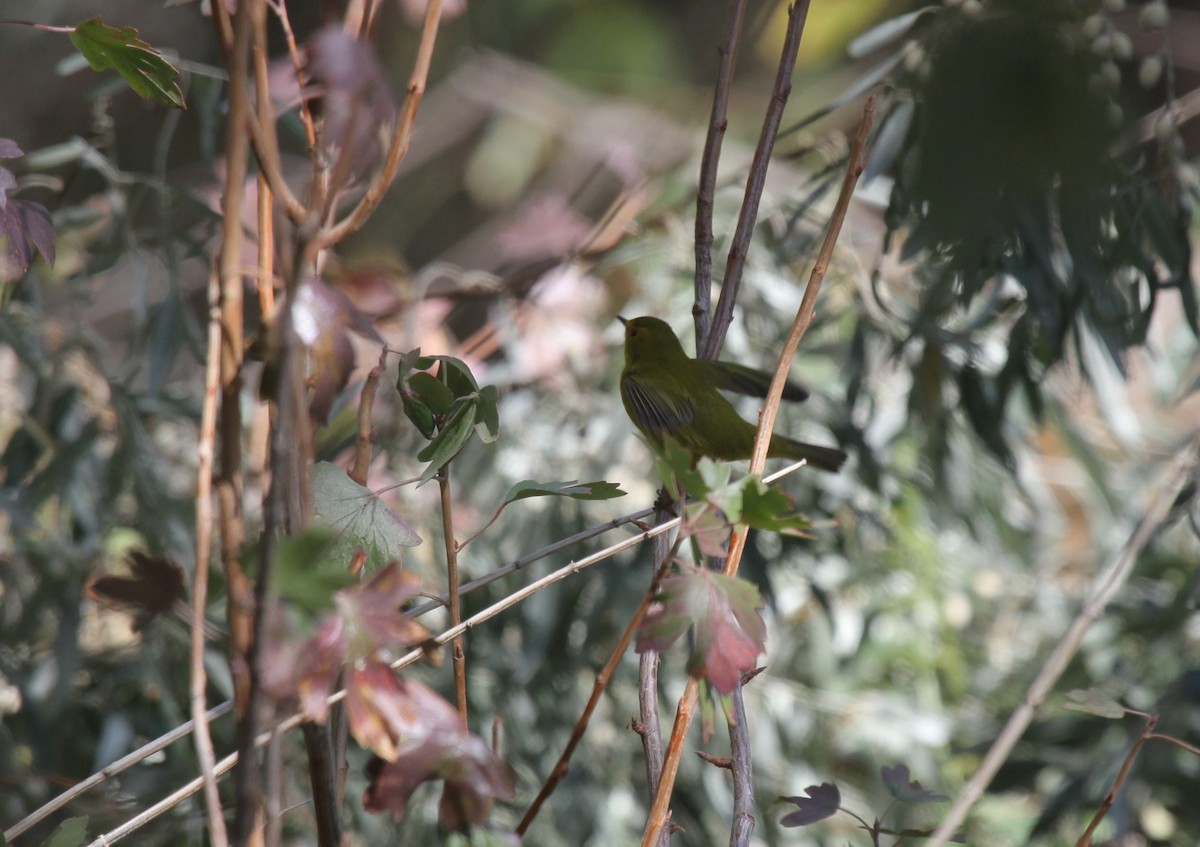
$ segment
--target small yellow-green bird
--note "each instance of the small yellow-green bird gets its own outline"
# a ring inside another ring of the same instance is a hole
[[[669,324],[649,316],[631,319],[619,318],[625,326],[625,366],[620,379],[620,392],[628,416],[650,441],[659,446],[665,434],[692,453],[722,460],[747,459],[751,455],[757,427],[741,418],[720,390],[765,398],[772,376],[756,369],[725,362],[689,358]],[[826,471],[838,471],[847,455],[838,449],[809,444],[774,434],[767,454],[772,457],[808,460],[808,464]],[[809,394],[800,385],[787,382],[782,397],[795,401],[804,400]]]

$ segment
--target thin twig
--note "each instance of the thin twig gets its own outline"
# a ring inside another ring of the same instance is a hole
[[[769,102],[747,180],[743,201],[728,254],[721,290],[710,331],[700,357],[708,359],[717,358],[733,313],[751,240],[753,235],[772,151],[792,85],[791,80],[809,7],[811,0],[799,0],[788,8],[788,22],[772,96]]]
[[[366,190],[356,207],[341,221],[321,232],[320,245],[330,245],[338,243],[360,228],[382,201],[408,151],[416,115],[424,93],[441,15],[442,0],[429,0],[413,70],[407,90],[407,96],[382,167]]]
[[[693,313],[697,350],[705,350],[711,324],[710,308],[712,277],[713,212],[717,177],[721,150],[728,123],[727,111],[729,95],[747,0],[730,0],[727,29],[718,49],[719,63],[712,110],[701,161],[698,185],[695,230],[695,268]]]
[[[929,842],[929,847],[944,847],[963,822],[967,813],[980,798],[1031,722],[1036,712],[1078,650],[1084,637],[1128,578],[1142,551],[1156,533],[1183,487],[1195,477],[1200,460],[1200,435],[1196,435],[1176,457],[1172,474],[1166,483],[1153,486],[1154,498],[1113,562],[1096,577],[1091,599],[1085,604],[1047,660],[1017,709],[1013,713]]]
[[[544,802],[548,799],[567,772],[572,754],[585,733],[591,717],[612,676],[658,592],[659,586],[667,571],[667,565],[660,568],[601,671],[597,674],[591,694],[575,725],[566,745],[557,762],[516,828],[517,835],[523,836],[535,818]],[[656,541],[663,540],[667,536],[661,535]]]
[[[194,731],[195,721],[188,720],[165,734],[147,743],[77,783],[4,831],[4,840],[10,844],[19,836],[50,816],[83,794],[100,785],[107,780],[142,762],[176,742],[185,738]],[[233,707],[232,701],[226,701],[205,712],[206,721],[210,723],[229,713]],[[202,777],[197,780],[197,789],[202,788],[204,781]],[[219,776],[222,772],[218,766],[214,766],[214,774]]]
[[[1119,791],[1123,786],[1136,759],[1142,748],[1153,735],[1153,731],[1160,717],[1156,714],[1146,717],[1143,730],[1128,752],[1116,777],[1085,831],[1076,842],[1076,847],[1089,847],[1092,843],[1092,836],[1111,808]]]
[[[755,827],[753,770],[747,716],[745,708],[743,685],[739,684],[732,692],[732,714],[728,719],[731,750],[729,767],[732,775],[733,789],[733,799],[732,822],[729,843],[731,847],[744,847],[749,844]]]
[[[818,292],[844,220],[855,185],[864,165],[866,144],[875,113],[875,97],[869,97],[866,103],[852,150],[845,180],[806,288],[796,319],[782,351],[761,415],[749,472],[753,474],[761,473],[765,463],[767,448],[786,377],[800,340],[812,319]],[[670,798],[682,754],[683,741],[694,717],[698,691],[697,679],[690,678],[677,707],[676,718],[664,761],[663,778],[651,809],[643,839],[643,847],[654,845],[667,825]],[[723,572],[727,575],[736,575],[748,532],[744,529],[733,534]],[[719,333],[719,327],[714,324],[714,337]]]
[[[253,35],[256,2],[240,3],[233,21],[227,60],[229,72],[229,115],[225,140],[226,178],[222,194],[223,208],[221,249],[218,261],[220,292],[220,459],[217,482],[222,562],[228,586],[227,614],[232,640],[235,697],[241,722],[250,720],[252,682],[245,661],[253,640],[248,583],[239,561],[243,541],[241,455],[242,421],[240,411],[244,329],[242,255],[244,237],[241,215],[248,171],[247,163],[250,147],[248,135],[250,72],[250,51]],[[259,775],[250,768],[239,768],[235,818],[246,826],[234,825],[233,842],[244,843],[258,814],[260,793]],[[230,21],[222,14],[226,27]]]
[[[664,757],[659,700],[659,672],[661,664],[661,656],[657,650],[647,650],[641,654],[639,662],[639,713],[638,732],[642,743],[647,779],[646,790],[651,803],[656,795],[661,778]],[[651,579],[652,586],[658,583],[664,570],[677,553],[679,542],[678,536],[674,546],[669,544],[667,536],[661,535],[654,540]],[[665,507],[659,506],[655,512],[655,525],[667,522],[669,512]],[[685,501],[682,495],[674,511],[680,516],[684,515]],[[664,831],[658,847],[668,847],[670,835]]]
[[[275,14],[283,32],[298,88],[301,94],[299,108],[300,116],[305,129],[306,143],[312,157],[314,172],[318,156],[318,150],[314,119],[308,101],[304,96],[306,77],[303,61],[291,24],[286,2],[282,0],[267,0],[269,6]]]
[[[458,545],[454,536],[452,499],[450,485],[450,463],[446,463],[437,473],[442,514],[443,536],[447,566],[448,602],[452,626],[461,623],[461,600],[457,559]],[[465,726],[468,719],[468,708],[466,682],[465,651],[462,638],[455,638],[452,647],[452,661],[455,686],[456,705]]]
[[[194,743],[204,785],[205,801],[210,837],[214,844],[228,844],[228,838],[214,770],[215,754],[207,720],[207,677],[204,663],[206,611],[213,526],[212,486],[221,363],[221,322],[219,277],[214,267],[209,278],[209,317],[203,404],[197,451],[198,458],[195,511],[196,535],[196,557],[193,576],[189,664],[190,668],[190,708],[195,731]]]

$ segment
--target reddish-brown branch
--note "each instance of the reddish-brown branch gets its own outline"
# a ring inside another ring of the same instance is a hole
[[[659,585],[666,572],[666,566],[660,568],[606,663],[595,679],[593,690],[581,714],[561,755],[539,792],[526,811],[516,829],[517,835],[524,835],[545,802],[568,771],[570,760],[575,749],[585,733],[591,717],[617,666],[622,659],[657,593]]]

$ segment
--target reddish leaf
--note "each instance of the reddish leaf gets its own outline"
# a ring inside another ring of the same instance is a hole
[[[655,605],[643,621],[637,647],[639,652],[664,650],[691,626],[695,627],[693,650],[688,662],[688,670],[693,676],[705,678],[721,694],[731,693],[744,672],[754,669],[756,659],[765,647],[765,626],[757,611],[762,605],[757,588],[746,581],[705,570],[696,570],[666,579]]]
[[[713,506],[707,503],[697,503],[688,507],[679,533],[684,537],[694,537],[702,553],[708,556],[721,557],[725,555],[727,543],[732,533],[732,527]]]
[[[840,807],[840,792],[836,785],[827,782],[820,785],[807,787],[804,792],[806,796],[781,797],[781,801],[793,803],[797,806],[797,810],[790,813],[781,820],[781,825],[785,827],[796,827],[805,826],[827,818],[836,813]]]
[[[926,789],[916,780],[910,780],[910,773],[908,767],[902,763],[892,767],[884,766],[881,770],[881,777],[888,792],[898,801],[912,804],[932,802],[946,802],[949,798]]]
[[[311,81],[322,90],[321,110],[325,129],[323,137],[327,144],[337,151],[338,164],[356,176],[366,174],[382,160],[381,129],[394,121],[396,110],[386,75],[366,42],[347,33],[341,27],[329,26],[319,32],[307,47],[307,70]]]
[[[352,330],[372,340],[381,341],[380,337],[367,318],[357,311],[343,293],[317,277],[308,277],[300,287],[292,314],[296,333],[309,350],[309,383],[314,391],[309,406],[314,419],[324,422],[336,396],[346,384],[355,363],[353,347],[346,330]]]
[[[406,731],[419,732],[423,717],[413,705],[405,686],[388,665],[376,660],[368,660],[346,674],[346,708],[351,733],[361,745],[387,761],[395,761],[399,756],[398,736]]]
[[[96,577],[89,581],[86,588],[87,595],[98,602],[129,612],[134,616],[133,627],[135,631],[143,630],[153,618],[166,611],[185,597],[185,586],[183,569],[164,558],[152,557],[136,551],[130,553],[128,559],[131,575],[127,577],[108,575]]]
[[[513,797],[515,781],[511,769],[495,755],[483,740],[465,730],[458,714],[444,699],[420,683],[406,681],[398,684],[407,705],[403,711],[414,719],[406,722],[407,729],[400,732],[393,762],[375,758],[368,766],[369,785],[364,794],[364,808],[373,813],[391,812],[398,821],[403,816],[409,797],[419,784],[441,778],[446,784],[441,807],[441,822],[448,830],[463,831],[486,822],[494,798],[507,799]]]
[[[333,692],[339,674],[347,659],[350,643],[345,622],[341,616],[336,614],[326,614],[315,635],[306,642],[298,657],[295,688],[300,700],[301,710],[308,718],[323,724],[328,714],[328,698]]]
[[[407,648],[425,641],[430,636],[427,629],[404,614],[400,609],[403,604],[417,595],[421,590],[420,577],[413,572],[403,570],[393,562],[380,571],[363,586],[338,592],[335,602],[344,619],[375,649],[380,650],[392,647]]]

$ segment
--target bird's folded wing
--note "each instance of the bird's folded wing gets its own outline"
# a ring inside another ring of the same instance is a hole
[[[637,418],[637,422],[642,429],[649,432],[671,433],[680,427],[692,423],[695,411],[692,401],[683,393],[656,383],[647,383],[633,375],[625,374],[621,383],[627,399],[630,412]]]
[[[770,386],[772,374],[734,363],[714,361],[700,363],[716,388],[755,397],[765,397]],[[805,400],[809,393],[804,387],[788,379],[785,383],[782,395],[783,399],[796,402]]]

